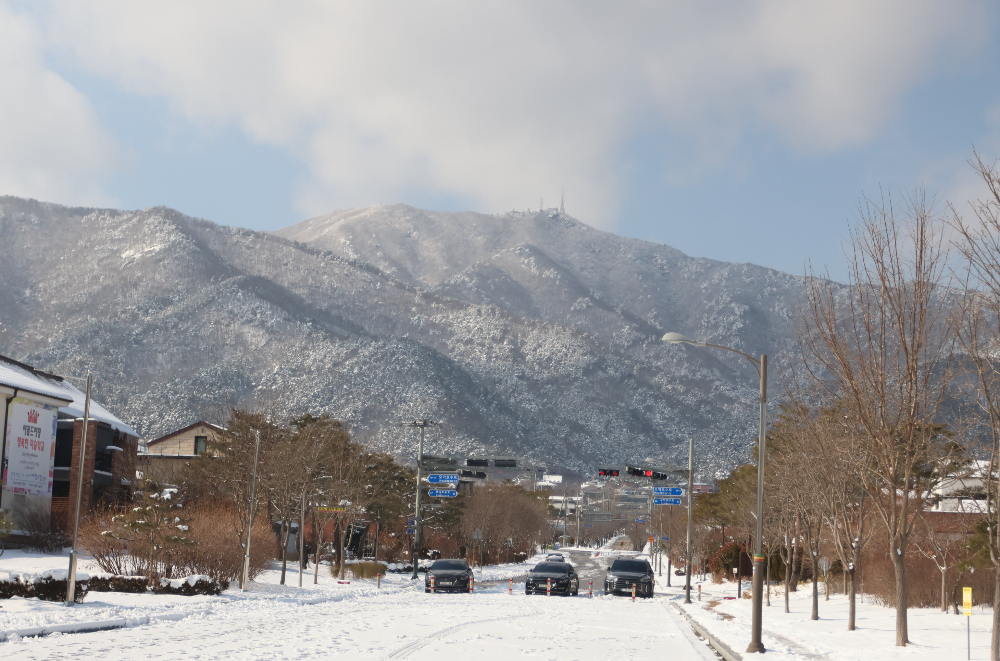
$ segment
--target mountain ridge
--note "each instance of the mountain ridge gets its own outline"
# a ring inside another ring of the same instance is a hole
[[[668,329],[776,358],[793,346],[792,317],[802,279],[765,268],[688,257],[674,248],[601,232],[558,212],[499,217],[471,212],[427,212],[400,204],[336,212],[269,233],[219,225],[162,207],[133,211],[79,208],[5,197],[0,198],[0,276],[11,285],[0,290],[0,353],[67,375],[96,371],[98,397],[149,439],[214,413],[223,405],[282,396],[287,412],[327,412],[345,419],[358,439],[405,459],[412,458],[414,439],[394,425],[401,418],[428,417],[446,422],[440,433],[428,436],[428,452],[514,453],[559,470],[588,474],[600,464],[644,461],[682,462],[688,436],[696,437],[704,476],[746,461],[756,430],[756,381],[744,366],[725,354],[662,344],[659,336]],[[47,249],[28,260],[24,246],[40,244]]]

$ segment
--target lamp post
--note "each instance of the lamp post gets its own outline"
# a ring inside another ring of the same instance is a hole
[[[407,426],[419,428],[420,432],[417,453],[416,488],[415,504],[413,549],[412,558],[412,571],[411,580],[418,579],[418,559],[422,536],[421,525],[421,499],[422,477],[421,472],[423,460],[424,430],[431,425],[439,425],[436,422],[424,419],[401,423],[401,426]]]
[[[762,617],[762,601],[765,559],[763,555],[762,542],[764,465],[765,465],[767,356],[762,354],[759,360],[730,347],[695,341],[681,334],[672,332],[664,335],[663,341],[676,344],[681,343],[701,347],[709,347],[729,351],[744,357],[755,367],[760,379],[760,416],[759,420],[758,477],[756,524],[756,535],[754,547],[753,579],[752,590],[752,639],[746,651],[752,653],[762,653],[766,651],[761,641]]]
[[[260,443],[260,434],[259,430],[253,430],[255,437],[255,447],[254,462],[252,474],[247,531],[247,536],[240,587],[244,593],[248,590],[251,541],[251,534],[253,522],[256,499],[255,495]],[[300,578],[302,573],[300,569]]]

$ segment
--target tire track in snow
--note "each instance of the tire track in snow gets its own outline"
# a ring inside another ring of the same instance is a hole
[[[386,659],[404,659],[414,652],[441,638],[452,634],[466,627],[478,624],[507,620],[511,620],[538,615],[542,611],[536,610],[525,614],[490,618],[462,623],[430,634],[420,639],[410,643],[396,650],[389,655]]]

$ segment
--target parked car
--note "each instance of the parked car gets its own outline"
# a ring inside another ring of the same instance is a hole
[[[604,586],[605,594],[622,594],[631,595],[633,584],[635,587],[635,595],[643,597],[652,597],[654,593],[654,572],[647,560],[619,558],[614,561],[607,573]]]
[[[574,567],[564,560],[557,562],[546,561],[538,563],[528,574],[526,579],[525,594],[546,594],[549,588],[551,578],[551,590],[552,594],[577,595],[579,591],[579,577]]]
[[[469,581],[472,580],[472,570],[464,559],[438,559],[430,566],[425,577],[425,593],[431,592],[431,581],[433,577],[435,592],[457,591],[469,592]]]
[[[561,554],[548,554],[545,561],[548,562],[566,562],[565,556]]]

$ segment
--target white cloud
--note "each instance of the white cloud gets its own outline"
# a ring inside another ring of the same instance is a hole
[[[105,204],[109,201],[99,188],[100,177],[116,167],[122,155],[112,139],[102,128],[88,100],[57,74],[46,68],[41,56],[42,45],[36,25],[30,18],[15,14],[0,3],[0,85],[3,91],[0,103],[0,193],[77,204]]]
[[[901,95],[947,54],[973,49],[985,34],[984,8],[974,2],[813,2],[700,3],[502,2],[295,3],[203,2],[138,3],[118,1],[55,4],[45,16],[49,41],[92,72],[110,79],[129,92],[164,98],[181,117],[211,127],[233,123],[257,141],[287,149],[306,161],[311,177],[301,183],[299,203],[305,213],[396,199],[415,189],[464,197],[481,210],[523,208],[543,194],[553,203],[564,188],[573,214],[605,228],[614,222],[621,192],[615,161],[624,143],[643,129],[660,126],[694,144],[695,159],[666,161],[680,173],[722,166],[746,131],[764,128],[800,151],[828,151],[863,144],[893,116]]]

